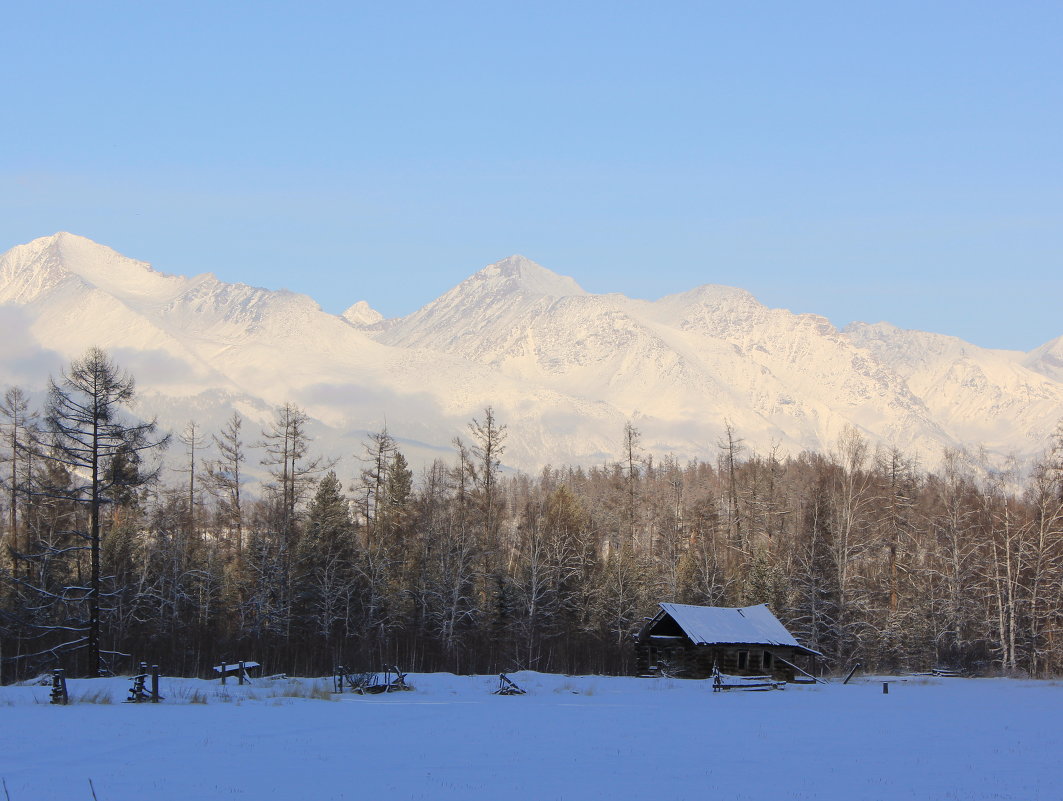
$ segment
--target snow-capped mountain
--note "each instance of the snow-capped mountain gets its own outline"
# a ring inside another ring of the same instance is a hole
[[[1027,353],[1023,361],[1024,365],[1037,372],[1059,381],[1063,381],[1063,335]]]
[[[758,447],[777,441],[789,450],[822,448],[836,439],[846,424],[855,424],[910,449],[924,442],[950,442],[902,380],[846,340],[824,318],[768,309],[743,290],[711,285],[649,303],[617,295],[595,295],[519,256],[489,266],[413,315],[366,330],[381,342],[398,347],[420,347],[451,354],[573,397],[604,401],[654,434],[659,447],[687,453],[695,440],[711,452],[724,418]]]
[[[855,426],[875,443],[895,445],[934,464],[944,447],[984,445],[998,455],[1028,456],[1042,450],[1063,411],[1062,338],[1028,354],[981,349],[951,337],[859,323],[839,332],[825,318],[764,307],[743,290],[709,285],[653,301],[587,293],[575,282],[517,255],[486,267],[430,304],[404,318],[386,320],[362,300],[340,316],[327,314],[308,296],[221,282],[214,275],[170,276],[76,235],[59,234],[16,247],[0,257],[0,382],[33,386],[91,345],[105,347],[138,378],[144,408],[178,430],[192,416],[207,430],[235,408],[261,424],[284,401],[296,402],[322,423],[321,437],[335,456],[357,452],[361,437],[386,425],[418,459],[446,453],[453,436],[467,436],[467,422],[489,404],[509,429],[506,462],[530,470],[547,463],[597,463],[617,457],[624,422],[634,420],[649,452],[713,458],[725,420],[756,450],[830,449],[845,426]]]
[[[871,325],[856,323],[846,328],[845,333],[853,343],[871,352],[877,360],[897,373],[926,405],[936,421],[960,443],[980,445],[997,454],[1026,454],[1039,443],[1046,444],[1063,415],[1063,383],[1049,373],[1031,369],[1027,354],[1017,351],[985,349],[951,336],[899,329],[886,323]]]

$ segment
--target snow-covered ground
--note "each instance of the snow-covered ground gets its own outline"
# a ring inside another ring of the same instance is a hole
[[[330,695],[331,679],[259,681],[253,686],[164,677],[161,704],[125,705],[130,679],[71,680],[69,707],[50,706],[47,686],[0,687],[0,773],[11,801],[72,801],[92,798],[89,779],[99,801],[215,799],[373,799],[402,800],[597,799],[1025,799],[1061,799],[1060,760],[1063,683],[1008,680],[896,679],[884,695],[880,679],[764,692],[712,693],[708,682],[520,673],[512,677],[529,692],[525,696],[496,697],[497,677],[460,677],[447,674],[410,675],[413,692],[374,696]]]

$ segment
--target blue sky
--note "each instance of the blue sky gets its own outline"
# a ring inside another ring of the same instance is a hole
[[[334,313],[363,298],[388,316],[409,313],[491,261],[519,252],[595,291],[653,298],[708,282],[742,286],[770,305],[824,314],[838,326],[860,319],[955,334],[982,345],[1028,349],[1063,334],[1063,62],[1059,50],[1063,3],[721,3],[38,3],[10,4],[5,11],[0,139],[0,249],[63,229],[79,233],[173,273],[215,272],[223,279],[306,292]]]

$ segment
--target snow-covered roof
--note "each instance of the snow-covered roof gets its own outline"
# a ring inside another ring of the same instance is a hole
[[[752,644],[790,646],[806,652],[817,653],[802,646],[768,608],[766,604],[738,608],[702,606],[668,603],[660,603],[661,610],[675,621],[691,641],[697,645],[728,644]],[[663,616],[659,613],[654,622],[659,621]]]

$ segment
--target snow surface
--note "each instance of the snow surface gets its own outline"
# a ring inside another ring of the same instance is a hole
[[[433,801],[593,799],[961,799],[1059,799],[1059,723],[1063,705],[1063,683],[1053,682],[913,678],[892,681],[889,694],[882,694],[880,679],[756,693],[711,693],[709,682],[517,673],[512,676],[529,694],[510,697],[491,696],[498,677],[460,677],[447,674],[409,675],[414,691],[383,696],[333,696],[333,701],[298,696],[331,687],[330,679],[259,681],[252,687],[214,681],[163,678],[161,704],[125,705],[130,679],[71,680],[72,705],[50,706],[47,686],[0,687],[0,724],[4,733],[0,772],[12,801],[67,801],[90,798],[90,778],[100,801],[216,799],[426,799]]]

